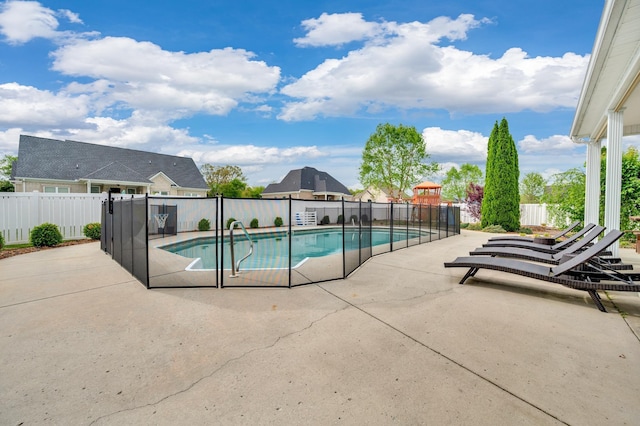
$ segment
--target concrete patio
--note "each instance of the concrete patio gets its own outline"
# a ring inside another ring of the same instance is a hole
[[[263,424],[580,424],[637,424],[640,414],[640,298],[637,293],[601,293],[608,313],[597,311],[587,293],[506,274],[482,270],[464,286],[457,284],[465,270],[444,268],[442,264],[486,242],[491,235],[464,230],[461,235],[372,258],[347,279],[290,289],[172,289],[148,290],[92,243],[49,250],[0,260],[0,424],[132,425]],[[640,255],[629,249],[621,250],[624,260],[640,268]]]

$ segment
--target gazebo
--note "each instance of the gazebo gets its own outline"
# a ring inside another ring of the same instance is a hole
[[[429,181],[425,181],[413,187],[413,191],[412,204],[418,204],[439,205],[441,202],[441,197],[440,193],[441,189],[441,185]]]
[[[619,229],[620,224],[622,146],[622,137],[640,134],[640,31],[640,0],[606,0],[593,49],[570,134],[573,142],[587,144],[585,210],[584,223],[599,223],[600,166],[601,144],[603,139],[607,139],[604,225],[608,230]],[[618,242],[612,248],[613,254],[618,255]]]

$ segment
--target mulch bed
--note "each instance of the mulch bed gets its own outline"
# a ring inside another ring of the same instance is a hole
[[[26,247],[20,248],[4,249],[0,250],[0,259],[2,259],[18,255],[40,251],[54,249],[60,247],[96,242],[98,240],[85,239],[76,240],[66,241],[61,243],[56,246],[52,247]]]

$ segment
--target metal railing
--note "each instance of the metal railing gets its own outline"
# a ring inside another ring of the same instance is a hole
[[[231,223],[229,227],[230,250],[231,260],[231,278],[236,278],[240,270],[240,264],[250,256],[253,254],[254,247],[253,242],[249,234],[244,226],[242,222],[237,220]],[[248,253],[243,257],[236,262],[235,261],[234,232],[235,225],[239,225],[246,237],[249,242],[250,247]]]

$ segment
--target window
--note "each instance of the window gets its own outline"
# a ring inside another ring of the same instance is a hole
[[[69,187],[46,186],[45,186],[44,187],[44,192],[47,193],[70,193],[70,191]]]
[[[92,192],[90,193],[98,194],[102,191],[100,191],[100,186],[98,185],[92,185],[90,191]]]
[[[127,194],[136,194],[136,189],[134,188],[127,188]]]
[[[154,190],[153,195],[159,195],[163,196],[161,195],[168,196],[169,194],[169,192],[167,191],[155,191]]]
[[[185,191],[184,196],[193,197],[197,197],[200,196],[196,193],[190,192],[186,192]]]

